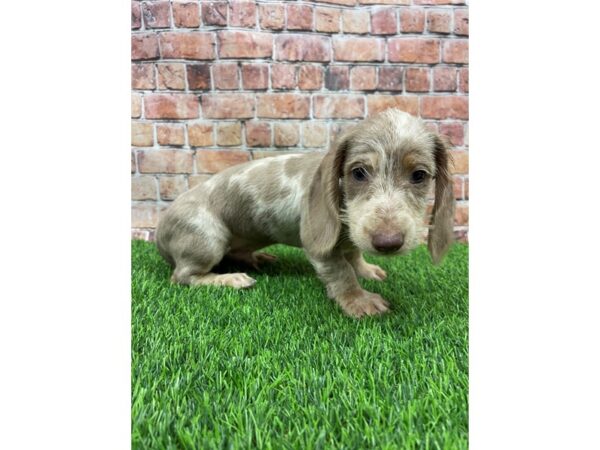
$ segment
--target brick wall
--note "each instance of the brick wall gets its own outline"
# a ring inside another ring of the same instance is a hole
[[[468,226],[468,9],[462,0],[337,0],[307,1],[187,1],[132,1],[132,107],[131,159],[132,187],[132,233],[135,238],[152,239],[159,214],[178,195],[218,171],[231,165],[284,152],[323,151],[342,129],[368,116],[392,106],[422,117],[434,129],[447,136],[453,147],[456,201],[456,235],[466,240]]]

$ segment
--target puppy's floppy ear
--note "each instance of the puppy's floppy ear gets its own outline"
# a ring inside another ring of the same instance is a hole
[[[455,203],[454,198],[452,176],[450,172],[450,168],[451,158],[446,145],[442,139],[436,134],[434,138],[435,145],[434,156],[436,168],[435,183],[435,197],[432,215],[432,220],[428,238],[428,247],[434,264],[439,264],[453,240],[454,208]]]
[[[341,229],[340,209],[341,197],[340,179],[343,174],[343,165],[350,137],[346,135],[338,140],[326,154],[322,160],[311,182],[309,189],[307,206],[301,220],[301,239],[304,247],[311,255],[322,256],[331,252],[337,243]]]

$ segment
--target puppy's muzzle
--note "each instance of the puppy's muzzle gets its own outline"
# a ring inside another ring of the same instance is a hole
[[[390,253],[398,251],[402,247],[404,243],[404,237],[402,233],[379,233],[373,235],[371,243],[374,249],[379,252],[384,253]]]

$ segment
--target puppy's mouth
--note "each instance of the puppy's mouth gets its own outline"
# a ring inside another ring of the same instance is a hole
[[[403,253],[402,250],[390,251],[381,251],[375,250],[370,252],[374,254],[377,256],[383,256],[388,257],[398,255]]]

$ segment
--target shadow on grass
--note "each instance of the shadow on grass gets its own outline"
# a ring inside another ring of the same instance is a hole
[[[245,272],[249,274],[274,276],[278,275],[293,276],[295,275],[304,276],[316,273],[307,259],[303,254],[294,252],[283,255],[277,255],[277,260],[260,264],[258,269],[252,266],[225,257],[218,265],[213,268],[213,271],[218,273],[241,272]],[[273,254],[267,251],[266,253]]]

